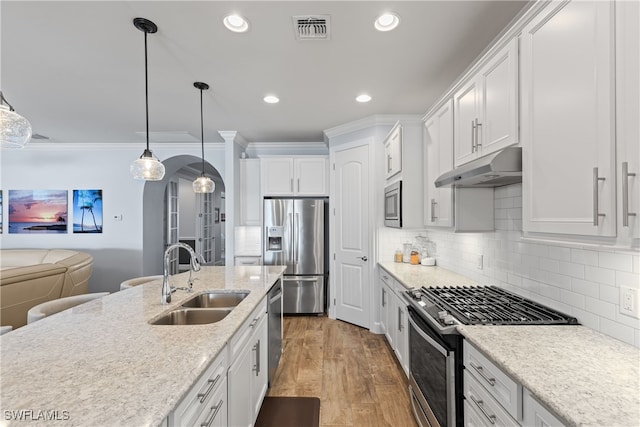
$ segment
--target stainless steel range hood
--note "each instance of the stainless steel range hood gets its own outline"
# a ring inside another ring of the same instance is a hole
[[[472,161],[442,175],[435,180],[435,187],[497,187],[522,182],[522,152],[520,147],[509,147],[502,150]]]

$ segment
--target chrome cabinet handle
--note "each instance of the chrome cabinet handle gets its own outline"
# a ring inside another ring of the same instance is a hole
[[[398,307],[398,331],[402,332],[401,331],[403,330],[402,319],[402,311],[400,307]]]
[[[435,205],[439,204],[438,203],[435,199],[431,199],[431,222],[435,222],[436,218],[437,218],[435,214]]]
[[[382,307],[385,307],[386,305],[386,292],[384,288],[382,290]]]
[[[470,396],[471,399],[478,408],[489,421],[491,424],[495,424],[495,421],[496,417],[497,416],[488,414],[484,408],[483,402],[484,401],[475,399],[473,396]]]
[[[392,161],[392,157],[391,155],[387,155],[387,172],[390,172],[392,169],[391,163]]]
[[[215,418],[222,407],[223,403],[223,400],[220,400],[217,405],[216,405],[210,408],[213,412],[213,413],[210,419],[201,424],[201,427],[209,427],[212,423]]]
[[[291,178],[290,181],[290,190],[293,194],[294,189],[293,184],[293,178]]]
[[[606,215],[603,213],[599,213],[599,191],[598,187],[599,181],[605,181],[605,177],[598,177],[598,167],[594,167],[593,170],[593,225],[598,227],[599,223],[599,217],[603,217]]]
[[[257,377],[258,375],[259,377],[260,369],[260,340],[258,340],[258,342],[253,346],[253,350],[255,351],[256,362],[255,362],[253,370],[255,371]]]
[[[473,363],[470,363],[471,367],[473,367],[480,376],[492,386],[494,386],[496,382],[495,378],[491,378],[489,377],[485,374],[482,366],[478,366]]]
[[[297,191],[300,192],[300,180],[298,177],[297,182]]]
[[[478,136],[479,129],[482,125],[483,124],[479,122],[477,118],[475,118],[475,147],[476,151],[479,151],[478,148],[479,147],[483,146],[482,145],[479,141],[479,134]]]
[[[475,152],[476,148],[475,141],[475,137],[476,131],[475,133],[476,127],[475,122],[473,119],[471,122],[471,137],[472,153]]]
[[[205,393],[201,393],[197,394],[197,397],[200,398],[200,403],[204,403],[204,402],[215,386],[220,378],[221,374],[218,374],[214,380],[210,379],[208,380],[209,386]]]
[[[635,177],[637,173],[628,173],[628,162],[622,162],[622,206],[623,226],[628,228],[629,224],[629,216],[634,216],[638,215],[634,212],[629,212],[629,190],[628,181],[629,177]]]

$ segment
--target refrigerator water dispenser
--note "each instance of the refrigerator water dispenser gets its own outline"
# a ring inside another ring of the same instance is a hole
[[[282,251],[282,246],[283,226],[268,226],[267,229],[267,251]]]

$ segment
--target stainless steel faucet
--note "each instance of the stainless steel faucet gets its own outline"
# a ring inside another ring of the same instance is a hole
[[[167,247],[164,254],[164,262],[163,279],[161,303],[163,304],[171,302],[171,293],[178,289],[178,288],[174,288],[169,285],[169,268],[170,254],[172,250],[182,248],[188,251],[190,256],[190,269],[188,283],[188,288],[180,288],[192,292],[193,283],[192,278],[192,273],[200,270],[201,266],[201,261],[204,261],[203,257],[195,252],[192,247],[182,242],[178,242]]]

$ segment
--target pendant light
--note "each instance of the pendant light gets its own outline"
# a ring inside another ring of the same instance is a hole
[[[144,18],[134,18],[133,23],[136,28],[144,33],[145,69],[145,93],[146,115],[146,148],[140,158],[131,163],[130,168],[130,172],[133,178],[141,180],[152,181],[162,180],[165,173],[165,166],[154,156],[149,148],[149,119],[148,96],[148,83],[147,60],[147,33],[156,33],[158,28],[155,23]]]
[[[2,147],[13,148],[23,148],[27,142],[31,139],[32,131],[30,123],[23,117],[16,113],[14,109],[3,96],[2,91],[0,91],[0,143]]]
[[[209,85],[202,82],[194,82],[194,87],[200,90],[200,103],[201,135],[202,159],[202,169],[201,176],[193,181],[193,189],[195,193],[213,193],[215,188],[215,183],[209,177],[205,176],[204,144],[203,119],[203,90],[209,90]]]

